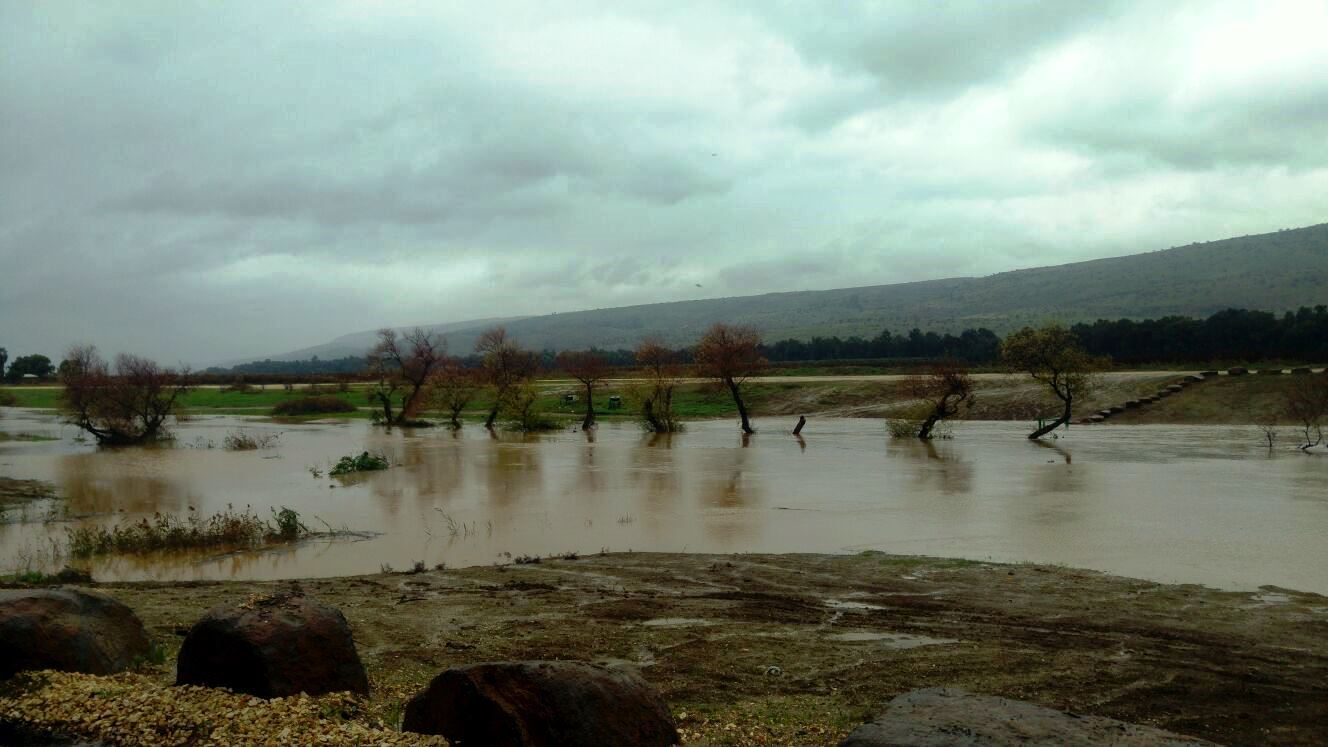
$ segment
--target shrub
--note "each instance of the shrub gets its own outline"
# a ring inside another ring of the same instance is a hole
[[[265,449],[275,446],[281,434],[273,433],[255,435],[249,432],[237,430],[230,433],[225,437],[223,443],[226,450],[239,451]]]
[[[384,456],[370,453],[366,451],[357,456],[343,456],[330,471],[329,475],[338,476],[350,474],[357,472],[383,470],[389,468],[390,464]]]
[[[892,438],[916,438],[922,421],[908,418],[891,418],[886,421],[887,429]]]
[[[272,415],[300,415],[326,413],[352,412],[356,410],[355,405],[343,398],[332,395],[299,396],[298,397],[280,402],[272,410]]]
[[[0,390],[0,406],[7,407],[13,407],[17,405],[17,397],[10,392],[4,390]]]

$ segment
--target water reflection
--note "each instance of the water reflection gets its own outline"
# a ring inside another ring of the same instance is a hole
[[[1253,587],[1265,583],[1328,592],[1328,459],[1282,450],[1269,459],[1255,428],[1081,427],[1057,442],[1029,444],[1020,424],[970,423],[957,428],[953,441],[887,440],[879,421],[826,419],[817,422],[816,448],[771,429],[744,439],[728,421],[692,423],[684,434],[644,434],[632,424],[605,423],[593,430],[524,435],[478,428],[386,431],[365,423],[284,425],[278,448],[253,453],[189,448],[100,450],[68,439],[3,449],[3,470],[11,477],[50,480],[66,498],[69,512],[103,524],[194,506],[204,514],[246,504],[265,517],[270,506],[290,506],[317,528],[321,523],[382,534],[361,542],[315,542],[274,553],[231,556],[114,558],[98,563],[100,578],[294,577],[375,572],[383,563],[403,568],[416,560],[462,565],[490,563],[504,555],[612,549],[725,552],[827,552],[864,549],[984,558],[1055,562],[1135,576]],[[0,527],[0,571],[10,568],[17,553],[64,538],[66,525],[35,522]],[[389,454],[393,468],[341,481],[325,476],[335,459],[368,450]],[[273,428],[219,417],[181,425],[179,443],[217,441],[234,427]],[[52,429],[53,419],[29,415],[23,422],[2,420],[0,428]]]
[[[968,494],[972,490],[973,468],[960,454],[961,446],[956,446],[953,441],[946,441],[939,445],[933,440],[905,439],[890,439],[887,443],[887,453],[903,465],[911,483],[910,491],[924,495],[937,491],[944,495]]]
[[[108,474],[98,468],[102,460],[91,454],[69,455],[58,462],[58,473],[55,480],[59,494],[64,497],[67,512],[73,515],[102,514],[121,512],[140,514],[181,511],[191,504],[192,495],[186,482],[162,477],[154,473],[149,466],[138,463],[134,455],[125,455],[132,462],[130,470]]]

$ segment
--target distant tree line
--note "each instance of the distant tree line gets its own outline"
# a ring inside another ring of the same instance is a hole
[[[774,362],[817,361],[863,359],[949,359],[965,361],[971,364],[992,362],[1000,357],[1001,339],[992,331],[986,328],[966,329],[958,335],[927,332],[914,328],[905,335],[898,335],[885,330],[871,339],[865,339],[859,336],[841,337],[814,337],[809,341],[786,339],[763,346],[766,359]]]
[[[1203,320],[1178,316],[1144,320],[1102,320],[1074,325],[1070,330],[1087,353],[1125,364],[1156,363],[1254,362],[1264,360],[1328,362],[1328,306],[1321,305],[1279,315],[1268,312],[1234,309],[1220,311]],[[988,328],[969,328],[958,334],[927,332],[914,328],[904,335],[885,330],[873,337],[816,336],[808,340],[786,339],[759,345],[759,354],[771,363],[854,361],[882,361],[919,362],[953,360],[976,366],[999,362],[1003,339]],[[368,370],[370,358],[354,356],[328,360],[258,361],[226,369],[210,368],[205,373],[222,376],[263,374],[296,375],[323,374],[362,375]],[[638,350],[590,348],[589,352],[611,367],[636,367]],[[560,370],[557,352],[548,349],[532,354],[541,370]],[[695,364],[695,347],[670,349],[671,360],[678,365]],[[474,353],[454,359],[454,364],[471,370],[483,367],[483,355]]]
[[[364,373],[370,366],[370,356],[349,356],[332,359],[320,359],[317,355],[309,359],[284,361],[276,361],[269,359],[251,362],[230,367],[212,367],[205,369],[204,373],[218,375],[277,374],[303,375],[308,374],[343,374],[358,375]]]
[[[1319,305],[1313,308],[1303,307],[1280,317],[1270,312],[1233,309],[1218,312],[1205,319],[1174,317],[1137,321],[1125,319],[1074,325],[1071,329],[1088,353],[1109,356],[1118,363],[1181,362],[1288,360],[1320,363],[1328,360],[1328,306]]]

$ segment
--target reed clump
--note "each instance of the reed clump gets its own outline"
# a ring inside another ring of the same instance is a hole
[[[161,551],[218,548],[249,548],[269,544],[297,541],[311,533],[301,522],[298,512],[288,508],[272,509],[272,520],[263,520],[249,506],[239,512],[229,505],[225,510],[205,517],[191,507],[184,517],[168,513],[156,513],[151,517],[110,527],[96,526],[82,526],[68,529],[67,551],[71,557],[80,558],[109,554],[134,554]]]

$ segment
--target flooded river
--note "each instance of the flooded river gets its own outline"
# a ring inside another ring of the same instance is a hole
[[[0,431],[56,436],[56,441],[0,441],[0,475],[51,481],[62,498],[62,510],[79,521],[111,523],[158,512],[216,512],[229,504],[267,516],[271,506],[295,508],[312,529],[342,528],[374,534],[312,541],[277,551],[233,555],[115,557],[91,563],[99,579],[279,578],[345,575],[409,568],[414,561],[453,566],[506,562],[512,556],[602,551],[791,552],[885,552],[1060,564],[1140,577],[1249,590],[1265,583],[1328,594],[1328,457],[1306,456],[1284,446],[1269,454],[1255,428],[1196,426],[1079,426],[1057,441],[1038,444],[1024,440],[1026,423],[961,423],[953,439],[930,444],[889,440],[881,420],[812,420],[800,442],[772,421],[745,442],[731,421],[689,423],[687,432],[669,437],[647,435],[631,424],[604,424],[592,434],[491,435],[479,427],[390,432],[363,422],[281,425],[215,416],[181,425],[174,446],[101,451],[46,413],[7,410]],[[69,521],[43,521],[52,507],[34,505],[0,525],[0,570],[48,555],[52,541],[63,539]],[[367,450],[388,455],[393,468],[342,480],[325,474],[337,457]],[[275,448],[244,452],[223,451],[223,437],[240,427],[252,433],[281,433]]]

